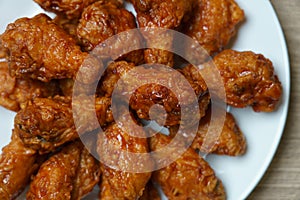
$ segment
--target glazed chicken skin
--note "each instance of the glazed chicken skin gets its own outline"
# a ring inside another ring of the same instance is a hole
[[[152,106],[156,104],[164,107],[167,114],[167,116],[159,114],[161,110],[157,110],[156,120],[161,121],[166,119],[165,124],[161,125],[171,126],[179,124],[181,119],[181,106],[174,92],[181,95],[183,99],[181,103],[186,105],[186,108],[190,114],[191,118],[188,123],[191,124],[198,122],[195,118],[199,111],[200,118],[204,115],[210,101],[210,97],[207,93],[207,87],[202,90],[197,92],[198,104],[199,109],[196,109],[196,102],[193,101],[188,91],[197,88],[191,87],[186,83],[185,85],[183,81],[193,82],[192,78],[187,76],[183,77],[178,73],[172,73],[171,81],[165,81],[166,87],[160,84],[153,83],[145,84],[140,84],[140,80],[153,80],[153,76],[157,79],[163,80],[166,78],[154,68],[145,68],[141,66],[137,68],[132,64],[125,61],[118,61],[110,64],[106,70],[99,84],[99,93],[107,97],[111,97],[114,91],[116,96],[119,99],[126,99],[130,94],[129,104],[131,109],[136,112],[137,116],[141,119],[150,120],[150,113]],[[118,81],[120,87],[117,89],[115,88]],[[142,86],[139,87],[135,87],[140,85]],[[189,120],[183,120],[187,122]],[[129,72],[134,69],[136,70]]]
[[[38,155],[35,150],[25,147],[15,131],[13,131],[10,143],[3,148],[0,157],[0,199],[6,200],[13,199],[24,189],[30,180],[30,178],[37,170],[39,166],[38,161]]]
[[[232,50],[226,50],[215,56],[213,60],[214,64],[218,69],[223,80],[225,88],[227,105],[228,104],[235,107],[242,108],[248,106],[252,106],[253,110],[257,112],[270,112],[274,110],[279,102],[282,92],[282,87],[280,82],[274,72],[274,68],[272,62],[261,54],[256,54],[249,51],[243,52],[239,52]]]
[[[44,14],[39,14],[32,18],[22,18],[17,20],[13,23],[8,25],[7,30],[0,36],[0,42],[9,52],[8,62],[10,63],[10,72],[12,76],[21,77],[28,77],[46,82],[54,79],[73,78],[77,75],[80,81],[85,84],[90,84],[96,81],[97,77],[95,72],[101,71],[103,66],[101,62],[85,53],[81,52],[80,47],[76,45],[76,41],[48,17]],[[77,74],[82,64],[83,66],[79,73]]]
[[[98,183],[100,174],[99,173],[99,165],[97,161],[90,155],[81,142],[74,142],[65,147],[59,152],[55,154],[42,164],[37,174],[33,179],[30,185],[29,191],[27,193],[26,199],[30,200],[33,199],[44,199],[75,200],[80,199],[93,189],[96,184]]]
[[[101,2],[96,2],[85,9],[80,19],[79,24],[77,28],[77,35],[80,41],[81,41],[81,45],[85,51],[91,51],[101,43],[107,39],[113,36],[122,32],[137,28],[134,15],[130,12],[123,8],[120,8],[115,5],[110,3],[104,4]],[[105,50],[105,52],[99,52],[100,56],[104,56],[106,54],[111,57],[118,56],[122,55],[120,59],[124,59],[137,64],[141,64],[143,61],[143,50],[139,50],[130,52],[131,50],[136,49],[140,49],[142,41],[141,35],[137,34],[133,34],[123,33],[123,37],[127,38],[122,38],[122,42],[118,42],[116,41],[109,46],[110,50]],[[96,50],[92,52],[98,52]]]
[[[103,199],[125,200],[130,199],[137,199],[142,196],[147,183],[151,176],[151,172],[146,172],[136,173],[140,168],[146,167],[151,171],[153,165],[150,156],[141,157],[135,154],[133,157],[126,153],[138,153],[143,154],[149,152],[146,135],[142,128],[136,125],[134,126],[127,121],[133,119],[124,112],[120,112],[120,116],[117,116],[117,122],[112,124],[105,129],[104,133],[98,134],[97,151],[102,163],[102,185],[100,183],[100,192],[99,196]],[[127,126],[122,125],[127,122]],[[108,162],[110,166],[107,165]]]
[[[60,146],[67,142],[72,141],[78,138],[80,133],[81,134],[92,131],[98,128],[99,124],[103,126],[107,123],[112,122],[113,118],[110,109],[110,100],[99,98],[96,101],[96,105],[92,106],[90,103],[91,99],[87,97],[77,99],[73,101],[73,110],[71,106],[71,99],[67,97],[61,97],[57,96],[53,98],[37,98],[32,101],[30,101],[26,107],[17,113],[14,126],[23,142],[27,146],[38,151],[42,154],[54,151]],[[91,114],[91,110],[96,112],[99,117],[98,121],[92,123],[90,119]],[[76,118],[78,125],[77,130],[73,120],[73,114]],[[78,109],[83,105],[87,105],[88,103],[90,107],[82,109]],[[77,112],[82,111],[81,113],[73,113],[73,111]]]
[[[224,188],[221,181],[217,178],[213,170],[206,161],[199,156],[192,148],[188,148],[186,152],[179,158],[173,163],[166,167],[153,172],[153,180],[161,186],[164,193],[169,199],[184,200],[189,199],[218,200],[225,199],[225,193]],[[156,150],[163,147],[169,143],[171,139],[170,137],[160,134],[156,134],[150,141],[150,147],[152,151]]]
[[[11,77],[9,73],[9,67],[7,62],[0,62],[0,82],[3,84],[0,88],[0,105],[12,111],[18,112],[29,100],[40,97],[40,98],[45,97],[50,97],[59,94],[60,90],[57,81],[52,81],[48,83],[44,83],[37,80],[33,80],[28,78],[19,78]]]
[[[211,125],[211,109],[208,109],[206,115],[200,120],[198,130],[191,146],[194,150],[199,150],[204,153],[212,153],[222,155],[235,156],[239,156],[243,155],[246,151],[246,140],[243,134],[237,124],[232,114],[227,112],[225,117],[225,121],[223,121],[223,118],[217,115],[214,119],[214,125]],[[213,144],[208,140],[206,144],[204,139],[210,135],[207,135],[209,126],[210,130],[211,137],[215,137]],[[169,129],[171,135],[175,135],[179,129],[174,126]],[[222,127],[220,135],[215,135],[220,127]],[[183,134],[190,134],[188,130],[186,130],[186,133],[180,133]]]
[[[33,0],[37,3],[45,10],[48,11],[53,12],[59,15],[64,15],[69,19],[79,19],[84,9],[91,4],[98,1],[102,3],[110,2],[115,4],[119,6],[122,6],[123,2],[122,0]]]
[[[183,32],[197,41],[198,41],[202,48],[207,51],[207,55],[203,54],[202,56],[212,55],[215,53],[219,52],[228,44],[230,40],[236,33],[237,24],[244,20],[244,13],[242,9],[238,6],[235,0],[197,0],[193,12],[194,14],[189,21],[189,22],[184,25]],[[194,51],[188,51],[189,54]],[[193,48],[192,46],[187,48]]]
[[[139,26],[144,28],[158,28],[175,29],[179,27],[181,22],[186,21],[194,5],[195,0],[182,1],[184,0],[174,0],[176,1],[166,0],[163,1],[159,0],[128,0],[133,4],[135,9],[137,13],[137,18]],[[149,31],[144,35],[147,41],[148,47],[156,47],[156,49],[152,48],[145,50],[145,59],[146,63],[158,63],[173,67],[173,54],[170,52],[161,49],[171,49],[173,41],[173,37],[171,33],[167,31],[162,30],[157,38],[157,31],[154,34]]]

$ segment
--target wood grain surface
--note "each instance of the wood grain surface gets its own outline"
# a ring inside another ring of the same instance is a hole
[[[280,145],[274,158],[269,168],[261,181],[249,197],[248,199],[261,200],[259,199],[268,200],[300,200],[300,0],[271,0],[272,3],[277,13],[285,34],[289,52],[291,72],[291,92],[289,112],[286,126]]]

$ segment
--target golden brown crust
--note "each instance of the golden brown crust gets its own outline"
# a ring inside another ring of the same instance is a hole
[[[281,97],[282,91],[282,87],[280,82],[275,74],[272,62],[260,54],[256,54],[249,51],[243,52],[239,52],[232,50],[225,50],[216,56],[213,60],[214,64],[219,70],[225,84],[226,100],[229,105],[240,108],[248,106],[252,106],[253,110],[257,112],[261,111],[266,112],[270,112],[275,109]]]
[[[27,199],[58,199],[65,200],[69,199],[72,200],[81,199],[85,195],[92,190],[99,180],[99,166],[97,162],[88,152],[84,147],[80,141],[75,141],[77,142],[72,143],[65,147],[59,152],[55,154],[42,164],[37,174],[32,181],[30,185],[30,188],[27,194]]]
[[[138,160],[134,160],[134,158],[126,156],[126,153],[119,152],[122,150],[126,152],[139,153],[147,153],[148,149],[147,138],[140,138],[129,135],[135,133],[136,130],[133,127],[129,128],[130,127],[125,128],[120,124],[113,124],[104,131],[105,136],[104,138],[99,135],[98,140],[97,151],[101,158],[102,159],[111,160],[111,155],[114,155],[114,158],[119,158],[112,161],[114,165],[123,170],[127,169],[128,170],[132,170],[133,172],[120,171],[116,169],[111,168],[107,166],[103,165],[102,176],[102,180],[105,179],[109,182],[104,184],[110,186],[106,187],[111,191],[105,191],[106,186],[105,188],[101,188],[101,192],[100,196],[106,199],[110,199],[109,196],[112,195],[114,199],[124,199],[122,200],[131,199],[136,199],[142,196],[145,187],[149,179],[150,179],[151,173],[134,173],[135,168],[140,166],[138,164],[144,161]],[[113,148],[107,148],[108,144],[113,145]],[[151,164],[150,156],[147,161]],[[128,169],[128,164],[130,164],[129,169]],[[139,132],[140,134],[143,132]]]
[[[25,145],[37,150],[41,153],[47,153],[55,150],[60,146],[79,137],[78,133],[81,134],[92,131],[98,128],[98,125],[104,126],[113,121],[112,112],[110,106],[110,99],[104,98],[98,98],[95,100],[96,106],[91,103],[93,97],[86,96],[78,97],[72,101],[73,110],[71,106],[71,99],[68,97],[61,97],[57,96],[53,98],[37,98],[29,102],[25,108],[18,112],[15,118],[15,128]],[[93,121],[91,120],[94,115],[90,112],[96,112],[99,121]],[[78,127],[75,127],[73,117],[73,113],[76,118]],[[80,107],[83,105],[88,107]]]
[[[53,99],[37,98],[28,103],[27,107],[18,112],[15,118],[15,128],[25,145],[42,153],[47,153],[53,151],[58,147],[67,142],[78,138],[78,135],[74,126],[72,118],[71,99],[63,97],[54,97]]]
[[[81,43],[81,45],[85,51],[91,51],[101,43],[113,36],[118,34],[122,32],[137,28],[134,15],[130,12],[123,8],[120,8],[115,5],[110,3],[104,4],[101,2],[96,2],[85,9],[80,19],[79,24],[77,28],[77,35]],[[143,61],[143,50],[139,50],[129,53],[124,51],[132,46],[139,49],[141,46],[142,39],[140,35],[131,35],[126,33],[121,37],[127,36],[126,40],[123,38],[121,43],[115,42],[113,48],[115,52],[126,53],[121,58],[140,65]],[[125,42],[129,42],[126,45]],[[111,54],[106,56],[112,56]],[[129,46],[126,48],[124,47]]]
[[[0,105],[10,110],[18,112],[26,103],[26,102],[35,98],[42,97],[50,97],[59,94],[60,90],[56,81],[52,81],[48,83],[44,83],[39,81],[26,78],[19,78],[11,77],[8,69],[9,67],[7,62],[0,62],[0,82],[3,83],[0,89]]]
[[[153,180],[158,183],[161,187],[166,196],[170,199],[186,200],[187,199],[201,199],[208,200],[225,199],[225,192],[222,183],[216,176],[211,168],[208,163],[197,154],[193,149],[189,148],[180,158],[173,163],[166,167],[157,171],[153,172]],[[157,134],[155,137],[151,138],[151,151],[161,148],[170,142],[170,138],[161,134]]]
[[[94,186],[99,182],[100,174],[100,167],[99,163],[89,152],[86,148],[84,148],[81,153],[79,166],[78,167],[76,174],[77,174],[75,179],[73,182],[72,198],[70,198],[75,200],[80,199],[93,190]]]
[[[122,6],[123,2],[122,0],[33,0],[37,3],[44,9],[47,11],[53,12],[57,14],[61,14],[65,15],[68,19],[78,19],[81,15],[81,14],[86,7],[95,2],[100,2],[103,4],[109,2],[113,3],[119,6]]]
[[[37,170],[39,166],[36,162],[37,160],[37,156],[36,151],[33,150],[24,146],[17,134],[13,131],[10,143],[3,148],[0,157],[0,199],[6,200],[12,199],[16,197],[26,186],[29,181],[33,173]]]
[[[46,161],[42,165],[30,185],[30,188],[27,194],[26,198],[30,200],[31,199],[62,199],[71,199],[71,194],[73,187],[73,180],[76,176],[76,172],[79,165],[80,159],[80,154],[83,147],[80,143],[72,143],[71,145],[67,146],[60,152],[52,156]]]
[[[134,6],[137,13],[137,19],[140,27],[149,27],[153,28],[160,27],[158,28],[176,29],[192,9],[195,0],[190,0],[186,1],[182,0],[163,0],[165,1],[157,0],[131,0]],[[157,34],[150,34],[144,35],[147,41],[148,47],[155,46],[157,49],[150,49],[146,50],[144,55],[146,63],[158,63],[173,67],[173,54],[162,49],[172,49],[173,37],[171,33],[167,31],[166,32],[162,31],[157,38]]]
[[[193,11],[194,15],[193,15],[183,31],[186,34],[199,42],[200,45],[206,50],[209,55],[211,55],[222,50],[229,42],[231,38],[235,35],[236,31],[236,25],[241,22],[244,18],[244,13],[234,0],[197,0],[196,6]]]
[[[233,115],[227,112],[223,122],[223,117],[217,115],[214,119],[214,125],[211,125],[211,109],[208,109],[206,115],[200,120],[198,130],[191,146],[191,148],[207,153],[213,153],[221,155],[238,156],[243,155],[246,151],[246,140],[243,134],[239,128],[235,120]],[[213,144],[209,143],[207,147],[203,145],[207,136],[208,127],[209,128],[211,136],[215,136],[214,142]],[[179,129],[176,127],[172,127],[169,129],[171,135],[175,135]],[[222,128],[220,135],[216,135],[219,128]],[[187,129],[185,134],[190,134]]]
[[[83,63],[85,64],[79,75],[80,81],[86,84],[94,83],[96,79],[94,72],[102,69],[102,64],[98,61],[90,56],[86,53],[81,52],[80,47],[76,45],[76,41],[61,28],[52,21],[49,17],[44,14],[40,14],[32,18],[22,18],[9,25],[0,38],[0,42],[9,52],[10,71],[11,75],[18,77],[29,77],[34,79],[38,79],[44,82],[47,82],[53,79],[74,78]]]

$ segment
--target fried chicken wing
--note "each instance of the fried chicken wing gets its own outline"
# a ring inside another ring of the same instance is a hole
[[[52,81],[48,83],[44,83],[39,81],[26,78],[17,78],[9,76],[9,67],[7,62],[0,62],[0,82],[3,83],[0,89],[0,105],[8,109],[16,112],[20,110],[26,102],[35,98],[40,97],[50,97],[59,94],[60,90],[56,81]]]
[[[35,173],[39,166],[37,162],[38,157],[36,151],[33,150],[24,146],[22,142],[15,131],[13,132],[10,143],[2,149],[2,152],[0,156],[0,199],[7,200],[14,199],[26,186],[29,181],[33,173]]]
[[[29,77],[34,79],[38,79],[44,82],[47,82],[53,79],[73,78],[77,75],[82,83],[87,84],[94,83],[97,79],[95,72],[101,71],[103,67],[101,62],[85,53],[81,52],[80,47],[76,45],[76,41],[48,17],[44,14],[40,14],[32,18],[22,18],[9,25],[0,38],[0,42],[9,52],[10,71],[11,75],[18,77]],[[78,70],[83,64],[84,68],[77,74]]]
[[[67,33],[74,38],[77,42],[77,44],[81,44],[80,43],[77,37],[77,29],[76,31],[79,21],[79,19],[68,19],[65,15],[59,14],[53,20],[53,22],[63,29],[64,29],[66,33]]]
[[[33,0],[37,3],[44,9],[47,11],[53,12],[57,14],[61,14],[65,15],[68,19],[75,19],[80,17],[84,9],[91,4],[98,1],[102,3],[103,4],[107,2],[110,2],[119,6],[122,6],[123,2],[122,0]]]
[[[99,168],[98,164],[94,159],[84,148],[83,144],[79,141],[72,143],[65,147],[59,152],[50,157],[48,160],[43,163],[38,172],[31,183],[27,196],[27,200],[34,199],[53,199],[70,200],[81,199],[85,195],[92,190],[99,180]]]
[[[170,199],[176,199],[180,200],[193,199],[209,200],[214,199],[225,199],[225,193],[224,188],[221,181],[217,178],[213,170],[206,161],[199,156],[193,149],[189,148],[180,158],[173,163],[166,167],[157,171],[153,172],[153,180],[158,183],[161,187],[166,196]],[[161,134],[158,134],[151,138],[150,146],[152,151],[156,150],[165,146],[170,142],[171,138]]]
[[[128,72],[135,67],[135,65],[131,63],[129,63],[125,61],[116,61],[118,62],[113,62],[109,64],[104,73],[100,81],[99,88],[99,93],[107,97],[111,97],[115,88],[117,83],[122,76],[126,75],[127,71]]]
[[[210,127],[211,123],[211,109],[208,109],[206,115],[202,118],[201,118],[196,136],[191,146],[191,148],[200,150],[202,152],[209,153],[213,153],[221,155],[238,156],[243,155],[246,150],[246,142],[245,138],[243,134],[239,128],[232,114],[227,112],[225,117],[225,121],[223,123],[223,118],[217,115],[214,119],[215,124]],[[216,136],[215,140],[214,145],[208,144],[208,146],[204,145],[206,137],[210,137],[207,134],[209,126],[212,132],[212,136],[217,131],[219,127],[223,127],[222,128],[221,134]],[[175,135],[179,129],[176,127],[172,127],[169,129],[171,135]],[[187,129],[185,134],[190,134]]]
[[[260,54],[256,54],[249,51],[243,52],[239,52],[232,50],[225,50],[216,56],[213,61],[223,79],[225,85],[226,99],[229,105],[240,108],[248,106],[252,106],[253,110],[257,112],[263,111],[264,112],[270,112],[275,109],[280,99],[282,92],[282,87],[280,82],[275,74],[272,62]]]
[[[140,65],[143,61],[143,50],[138,50],[127,53],[132,49],[140,49],[141,47],[142,39],[140,35],[134,34],[129,34],[124,32],[129,30],[137,28],[134,15],[130,12],[123,8],[120,8],[115,5],[110,3],[104,4],[101,2],[96,2],[85,9],[80,19],[79,24],[77,28],[77,35],[81,42],[81,46],[87,51],[91,51],[101,43],[107,39],[124,31],[123,35],[122,42],[118,42],[117,39],[114,43],[110,45],[112,49],[112,52],[98,53],[102,55],[103,54],[107,54],[107,56],[118,56],[122,55],[121,58]]]
[[[182,21],[186,21],[189,13],[192,9],[194,5],[195,0],[190,0],[186,1],[182,0],[130,0],[133,4],[137,13],[137,19],[140,27],[153,28],[158,28],[175,29],[179,26]],[[156,49],[150,48],[145,51],[145,59],[146,63],[158,63],[167,65],[172,67],[174,63],[173,62],[173,54],[170,52],[162,49],[171,49],[173,41],[173,36],[171,32],[167,31],[161,31],[158,38],[158,34],[156,31],[154,34],[147,30],[147,34],[144,35],[147,41],[148,46],[152,47],[156,47]]]
[[[26,146],[37,150],[41,153],[45,153],[53,151],[65,143],[73,140],[79,137],[78,133],[83,134],[98,128],[98,123],[103,126],[107,123],[112,122],[113,118],[110,108],[110,100],[101,98],[96,99],[96,105],[90,105],[90,107],[80,109],[83,104],[86,105],[92,102],[90,97],[77,98],[73,102],[73,111],[71,106],[71,99],[67,97],[57,97],[52,98],[37,98],[30,102],[28,104],[25,108],[18,112],[15,118],[15,129],[17,129],[20,137]],[[96,112],[100,119],[94,123],[91,119],[91,112]],[[77,116],[76,118],[78,127],[75,127],[73,118],[73,114]],[[80,113],[76,113],[76,111],[83,111]],[[75,113],[73,113],[74,109]]]
[[[209,55],[212,55],[220,51],[228,44],[230,40],[236,33],[236,28],[237,24],[244,20],[244,15],[243,11],[237,4],[234,0],[197,0],[197,2],[190,20],[185,26],[183,32],[197,41],[206,50]],[[193,53],[193,51],[190,51],[186,53]]]
[[[134,172],[140,167],[147,165],[146,167],[152,167],[152,162],[150,156],[142,158],[135,154],[133,157],[127,154],[129,152],[134,153],[148,153],[148,146],[147,139],[141,136],[145,137],[145,133],[142,128],[140,129],[132,126],[126,127],[120,122],[111,125],[104,131],[105,137],[99,134],[98,139],[97,151],[102,161],[104,160],[102,174],[102,181],[104,180],[100,189],[101,190],[100,197],[104,199],[119,199],[117,200],[136,199],[141,197],[148,181],[150,179],[151,173],[150,172],[136,173]],[[122,115],[123,120],[130,120],[130,116]],[[118,168],[112,168],[106,165],[104,165],[108,162]],[[143,134],[137,137],[136,134]]]

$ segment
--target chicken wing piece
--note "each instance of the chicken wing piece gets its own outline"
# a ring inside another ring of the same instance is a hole
[[[209,91],[208,90],[208,89],[205,81],[201,75],[199,69],[194,66],[190,64],[180,69],[178,69],[179,72],[183,74],[186,79],[190,84],[194,91],[197,96],[204,94]]]
[[[79,137],[78,133],[83,134],[99,127],[98,123],[103,126],[108,122],[113,120],[112,114],[110,110],[110,100],[99,98],[96,99],[96,105],[91,105],[87,108],[81,108],[82,105],[86,105],[93,101],[87,97],[79,98],[73,101],[73,110],[71,106],[71,99],[67,97],[59,97],[57,96],[53,98],[37,98],[29,102],[25,108],[18,112],[15,118],[15,128],[18,132],[20,137],[26,146],[39,151],[41,154],[53,151],[65,143],[73,140]],[[95,112],[99,117],[99,121],[94,122],[91,120],[91,112]],[[76,130],[73,118],[73,114],[76,115],[77,125],[78,125]],[[81,111],[81,113],[76,113],[77,111]],[[75,113],[73,113],[74,109]]]
[[[124,32],[133,29],[137,28],[135,19],[134,15],[130,12],[123,8],[120,8],[115,5],[110,3],[104,4],[101,2],[96,2],[85,9],[80,19],[79,24],[77,28],[77,36],[81,42],[81,46],[87,51],[91,51],[101,43],[105,41],[109,38],[122,32],[124,34],[119,38],[122,38],[122,42],[118,42],[118,38],[110,45],[109,45],[112,50],[107,52],[98,52],[102,57],[106,54],[110,57],[115,56],[120,57],[118,56],[122,55],[120,59],[124,59],[137,64],[141,64],[143,61],[143,50],[138,50],[130,52],[132,50],[141,48],[142,40],[141,35],[137,34],[129,34]]]
[[[244,20],[244,13],[242,9],[238,6],[235,0],[197,0],[196,5],[192,13],[191,18],[184,26],[183,32],[197,41],[206,50],[209,55],[212,55],[220,51],[228,44],[230,40],[236,33],[236,28],[237,24]],[[190,51],[187,53],[191,53],[194,51]]]
[[[0,62],[0,82],[3,84],[0,88],[0,105],[10,110],[14,111],[18,111],[23,107],[26,102],[35,98],[40,97],[50,97],[59,94],[60,90],[57,81],[52,81],[48,83],[44,83],[39,81],[26,78],[19,78],[11,77],[9,73],[8,67],[9,67],[7,62]]]
[[[71,195],[72,199],[76,200],[80,199],[93,190],[94,186],[98,184],[99,182],[101,170],[100,172],[100,165],[98,161],[92,156],[86,148],[84,148],[81,153],[79,166],[76,173],[76,177],[73,181],[73,187]]]
[[[47,11],[53,12],[59,15],[63,14],[64,15],[69,19],[78,19],[81,15],[84,9],[89,5],[93,3],[98,1],[102,3],[103,4],[107,2],[110,2],[120,6],[124,5],[122,0],[33,0],[37,3],[44,9]]]
[[[0,42],[9,52],[10,72],[12,76],[21,77],[29,77],[34,79],[38,79],[44,82],[48,82],[52,79],[74,78],[82,64],[84,64],[84,66],[78,75],[80,81],[85,84],[89,84],[93,83],[98,79],[95,72],[101,71],[103,67],[101,62],[85,53],[81,52],[80,47],[76,45],[76,41],[48,17],[44,14],[39,14],[32,18],[22,18],[9,25],[0,38]]]
[[[243,155],[246,150],[246,140],[243,134],[239,128],[235,120],[233,115],[230,113],[226,113],[225,120],[223,122],[223,118],[217,115],[214,119],[214,125],[210,127],[211,123],[211,109],[208,109],[206,115],[202,118],[201,118],[196,136],[191,146],[191,148],[200,150],[202,152],[209,153],[213,153],[221,155],[238,156]],[[207,147],[204,145],[206,137],[210,137],[207,134],[209,126],[212,136],[217,131],[220,126],[223,127],[221,132],[214,140],[214,145],[211,146],[210,142]],[[169,129],[171,135],[175,135],[179,129],[176,127],[172,127]],[[187,129],[185,134],[189,134]]]
[[[99,199],[104,200],[114,200],[114,196],[112,194],[111,188],[110,184],[108,180],[108,177],[102,176],[101,175],[101,179],[99,183],[100,190],[99,195]],[[103,166],[102,167],[103,169]]]
[[[79,141],[75,141],[77,142],[72,143],[65,147],[59,152],[50,157],[48,160],[43,163],[38,172],[31,183],[27,196],[27,200],[34,199],[47,199],[70,200],[81,199],[85,195],[92,190],[99,180],[99,166],[96,160],[85,150],[83,144]]]
[[[146,165],[147,168],[152,168],[152,161],[150,156],[142,157],[135,155],[138,153],[143,154],[148,152],[148,145],[145,133],[141,127],[137,128],[130,125],[126,127],[120,122],[113,124],[106,128],[104,135],[98,134],[97,152],[103,162],[102,179],[106,182],[102,183],[100,197],[104,199],[124,200],[129,199],[136,199],[142,196],[145,187],[151,176],[151,172],[136,173],[136,170]],[[131,120],[130,117],[121,113],[122,120]],[[104,164],[110,162],[114,167],[114,169]],[[127,155],[130,153],[137,153],[133,156]],[[135,137],[137,133],[140,137]]]
[[[195,0],[190,0],[186,1],[182,0],[130,0],[133,4],[137,13],[137,17],[138,23],[140,27],[153,28],[159,28],[174,29],[178,28],[182,21],[187,21],[188,13],[191,12],[194,5]],[[167,31],[162,31],[157,38],[157,32],[154,33],[148,32],[144,35],[147,41],[148,46],[152,47],[156,47],[156,49],[150,48],[145,51],[145,59],[146,63],[158,63],[167,65],[173,67],[173,54],[168,51],[162,49],[171,49],[173,41],[173,37],[171,32]]]
[[[219,70],[224,82],[226,95],[226,100],[229,105],[240,108],[248,106],[252,106],[253,110],[257,112],[263,111],[264,112],[270,112],[274,110],[279,102],[282,92],[282,87],[280,82],[275,74],[272,62],[261,54],[257,54],[248,51],[244,52],[239,52],[232,50],[225,50],[216,56],[213,60],[214,64]]]
[[[59,14],[53,20],[53,22],[63,29],[64,29],[66,33],[67,33],[74,38],[77,42],[77,44],[81,44],[80,43],[77,37],[77,33],[76,31],[79,21],[79,19],[68,19],[65,15]]]
[[[104,96],[109,97],[111,97],[115,88],[117,83],[122,76],[126,75],[127,71],[128,72],[136,66],[132,63],[129,63],[125,61],[116,61],[118,62],[113,62],[109,64],[105,71],[105,72],[102,77],[99,84],[98,92]]]
[[[10,143],[2,149],[2,152],[0,156],[0,199],[6,200],[13,199],[24,189],[29,181],[32,174],[36,172],[39,166],[37,162],[38,157],[36,151],[33,150],[24,146],[22,142],[15,131],[13,132]]]
[[[225,193],[224,188],[221,181],[217,178],[213,170],[206,161],[199,156],[193,149],[189,148],[180,158],[173,163],[166,167],[157,171],[153,172],[153,180],[161,185],[162,189],[166,196],[170,199],[176,199],[180,200],[193,199],[209,200],[214,199],[225,199]],[[158,134],[151,138],[150,147],[152,151],[156,150],[165,146],[170,142],[171,138],[161,134]]]

